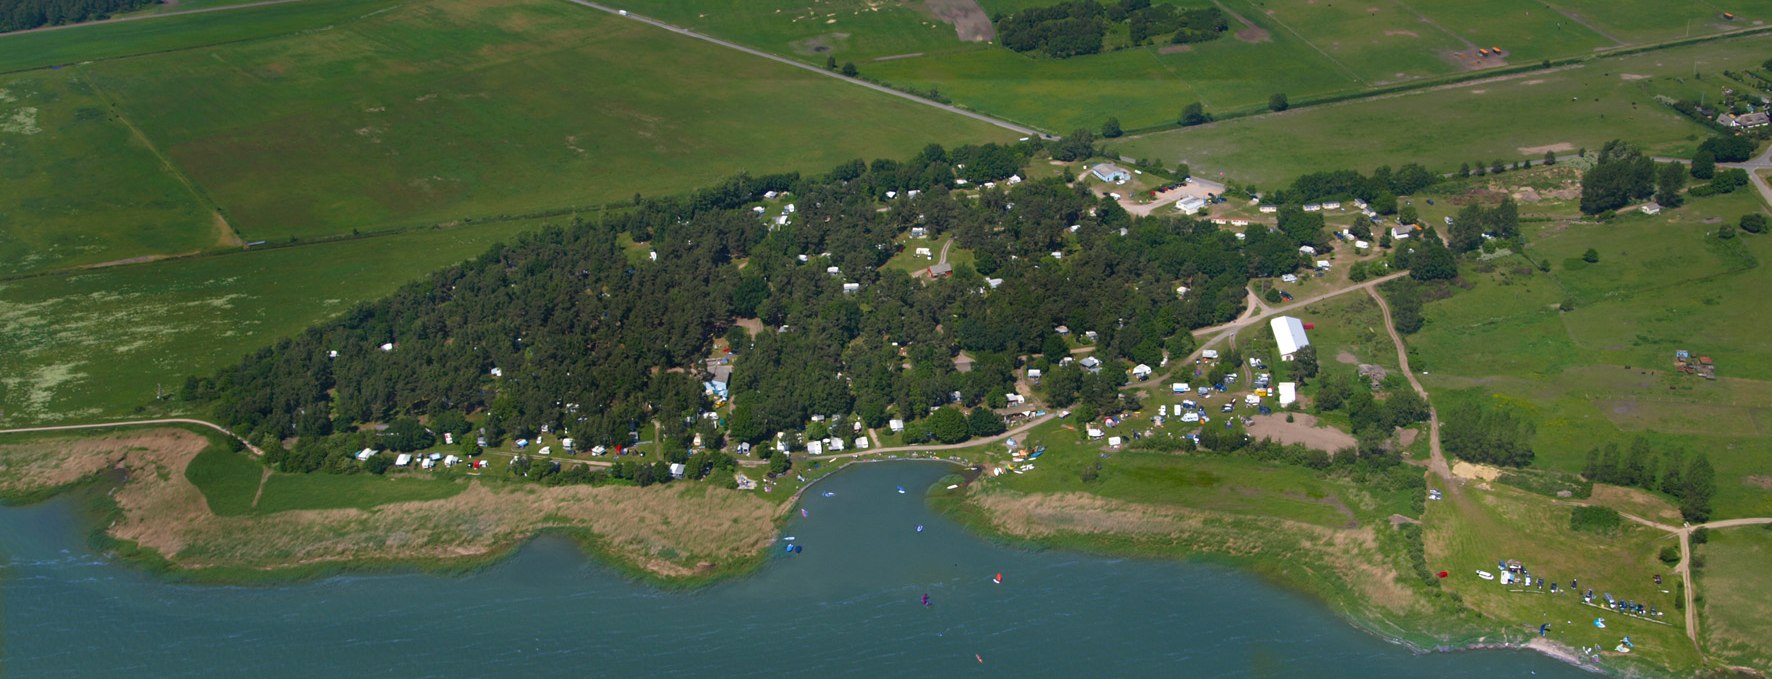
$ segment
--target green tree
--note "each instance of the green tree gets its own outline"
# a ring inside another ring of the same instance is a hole
[[[1317,375],[1319,368],[1317,352],[1315,345],[1307,345],[1297,351],[1294,355],[1294,361],[1293,372],[1294,376],[1300,378],[1301,382],[1309,378],[1313,378]]]
[[[842,75],[850,77],[856,77],[858,74],[858,70],[853,62],[845,62],[841,68]]]
[[[835,55],[828,56],[824,66],[828,70],[834,71],[838,69],[838,64],[834,56]]]
[[[1507,167],[1502,160],[1494,160],[1490,168],[1491,173],[1498,174],[1505,172]]]
[[[1589,248],[1582,254],[1582,260],[1590,264],[1599,262],[1599,254],[1595,248]]]
[[[1457,174],[1459,177],[1464,178],[1471,176],[1471,168],[1470,163],[1466,162],[1461,164]]]
[[[1270,96],[1268,103],[1268,107],[1270,111],[1277,112],[1286,111],[1289,107],[1288,97],[1282,93],[1276,93]]]
[[[1079,128],[1054,143],[1051,151],[1053,159],[1067,162],[1087,158],[1095,154],[1094,143],[1095,139],[1094,134],[1087,130]]]
[[[969,425],[966,415],[953,406],[944,406],[929,416],[927,425],[931,434],[940,442],[946,444],[951,444],[963,442],[969,437]]]
[[[1714,154],[1710,151],[1701,149],[1694,155],[1689,173],[1695,178],[1709,180],[1714,176],[1716,168],[1716,162]]]
[[[1727,240],[1735,237],[1735,226],[1726,223],[1719,226],[1717,232],[1717,237],[1720,239]]]
[[[1264,294],[1263,298],[1270,304],[1280,304],[1284,299],[1277,288],[1269,288]]]
[[[1006,427],[1001,417],[988,408],[980,407],[973,409],[968,418],[968,430],[973,437],[989,437],[1001,434],[1005,431]]]
[[[1688,173],[1686,167],[1678,163],[1666,163],[1660,165],[1657,170],[1657,191],[1655,197],[1655,202],[1664,207],[1671,208],[1677,207],[1683,203],[1681,192],[1685,187]]]
[[[363,466],[365,470],[373,474],[379,475],[383,474],[393,466],[394,459],[387,455],[375,455],[366,460]]]
[[[381,439],[392,451],[409,452],[431,447],[435,441],[435,436],[414,418],[402,418],[392,422],[381,433]]]
[[[1411,204],[1402,206],[1399,210],[1398,215],[1399,221],[1403,224],[1415,224],[1419,222],[1419,215],[1416,207]]]
[[[1742,216],[1739,221],[1739,227],[1745,232],[1757,234],[1765,232],[1768,221],[1765,215],[1758,213],[1750,213]]]
[[[1716,489],[1715,474],[1707,455],[1700,453],[1693,460],[1682,476],[1683,487],[1680,506],[1684,518],[1689,522],[1702,522],[1708,519],[1711,511],[1711,499]]]
[[[1183,126],[1194,126],[1210,122],[1211,118],[1206,112],[1202,103],[1197,101],[1189,104],[1184,108],[1178,122]]]
[[[1554,151],[1546,151],[1543,160],[1543,165],[1556,165],[1557,159]]]
[[[1123,135],[1123,131],[1120,123],[1116,117],[1109,117],[1103,124],[1101,131],[1101,136],[1105,138],[1117,138]]]

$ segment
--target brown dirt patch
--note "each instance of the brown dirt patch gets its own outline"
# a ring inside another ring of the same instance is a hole
[[[1355,446],[1358,442],[1351,434],[1327,427],[1318,427],[1316,417],[1304,414],[1293,414],[1295,422],[1285,422],[1286,414],[1254,415],[1254,424],[1247,429],[1252,437],[1272,439],[1285,444],[1299,444],[1329,452],[1333,452]]]
[[[734,324],[747,330],[753,337],[763,332],[764,328],[763,322],[758,318],[739,318],[734,321]]]
[[[1481,479],[1485,481],[1493,481],[1500,477],[1501,469],[1492,466],[1475,464],[1460,460],[1455,463],[1451,470],[1454,476],[1466,479]]]
[[[775,539],[775,519],[785,508],[748,494],[691,483],[645,488],[620,487],[495,485],[470,480],[465,491],[448,499],[387,504],[370,509],[293,510],[266,515],[215,516],[199,490],[184,477],[185,466],[207,443],[203,436],[168,428],[86,439],[55,440],[54,445],[22,444],[0,447],[0,488],[25,492],[56,487],[115,467],[124,469],[127,481],[113,493],[122,516],[106,530],[110,536],[156,551],[179,567],[194,569],[220,567],[271,570],[312,564],[455,559],[493,554],[523,542],[544,528],[562,528],[592,535],[599,549],[661,577],[688,577],[720,563],[753,557]]]
[[[1653,76],[1639,74],[1621,73],[1620,78],[1626,81],[1632,81],[1643,80],[1651,78]]]
[[[1660,497],[1638,489],[1595,483],[1588,501],[1593,504],[1605,506],[1654,520],[1669,522],[1677,525],[1682,517],[1676,507]]]
[[[954,26],[959,40],[967,42],[986,42],[994,40],[995,34],[990,18],[976,0],[924,0],[925,8],[938,19]]]
[[[1538,146],[1522,147],[1516,147],[1520,153],[1530,155],[1540,155],[1546,152],[1566,153],[1577,149],[1572,143],[1566,142],[1557,143]]]
[[[1419,37],[1419,36],[1416,32],[1408,30],[1386,30],[1383,35],[1390,36],[1396,36]]]
[[[1772,490],[1772,476],[1765,476],[1755,475],[1744,478],[1744,484],[1749,486],[1767,490]]]
[[[1339,363],[1344,364],[1358,364],[1358,357],[1352,353],[1346,350],[1340,350],[1334,359]]]
[[[1420,432],[1416,429],[1404,428],[1398,428],[1396,432],[1399,448],[1407,448],[1413,444],[1419,436]]]
[[[1462,70],[1470,71],[1501,67],[1507,65],[1504,52],[1490,51],[1485,54],[1476,49],[1442,52],[1442,58]]]
[[[1240,41],[1253,44],[1271,42],[1272,38],[1271,33],[1264,29],[1249,24],[1248,26],[1234,33],[1234,37]]]
[[[1183,53],[1192,51],[1192,46],[1185,44],[1171,44],[1158,49],[1159,54],[1168,54]]]

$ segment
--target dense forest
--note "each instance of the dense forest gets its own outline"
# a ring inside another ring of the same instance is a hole
[[[994,20],[1000,44],[1018,52],[1040,52],[1052,57],[1063,58],[1102,52],[1109,31],[1123,25],[1127,28],[1126,46],[1135,46],[1157,42],[1174,43],[1195,43],[1215,39],[1228,29],[1228,20],[1222,11],[1215,7],[1181,9],[1169,4],[1152,5],[1151,0],[1123,0],[1105,5],[1094,0],[1075,0],[1051,6],[1030,8],[1009,14],[999,14]]]
[[[1134,218],[1115,203],[1058,179],[970,188],[1014,174],[1041,143],[929,149],[908,161],[847,162],[823,177],[743,176],[686,197],[644,200],[604,219],[530,234],[252,355],[214,376],[187,380],[184,398],[213,401],[216,418],[265,447],[298,439],[283,468],[342,469],[349,454],[376,439],[422,437],[423,429],[480,432],[490,445],[547,429],[590,446],[626,444],[647,422],[658,422],[666,449],[686,458],[696,434],[709,450],[821,428],[814,416],[853,416],[873,427],[904,418],[910,441],[991,430],[990,418],[972,418],[961,431],[952,422],[962,411],[1001,405],[1018,369],[1033,361],[1052,366],[1070,355],[1057,327],[1095,332],[1102,375],[1086,377],[1072,366],[1054,372],[1055,401],[1078,402],[1105,414],[1126,406],[1117,390],[1127,361],[1158,363],[1167,349],[1191,350],[1189,330],[1236,317],[1250,276],[1290,272],[1302,265],[1297,245],[1323,241],[1321,216],[1288,210],[1277,231],[1252,230],[1246,243],[1204,221],[1170,217]],[[934,238],[950,235],[976,258],[945,278],[919,278],[885,265],[914,227]],[[704,388],[712,359],[730,359],[730,409],[717,416]]]
[[[0,33],[104,19],[115,13],[137,9],[158,3],[159,0],[0,0]]]

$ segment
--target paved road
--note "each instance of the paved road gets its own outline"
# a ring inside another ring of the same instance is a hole
[[[2,434],[66,431],[123,427],[160,425],[173,424],[188,424],[206,427],[225,434],[238,440],[256,455],[263,456],[263,451],[233,432],[217,424],[202,420],[186,418],[162,418],[102,423],[31,427],[0,430]]]
[[[91,26],[195,14],[227,11],[297,2],[302,0],[263,0],[255,2],[152,14],[135,14],[103,20],[41,27],[29,30],[0,33],[0,38],[27,34],[70,29]]]
[[[620,16],[657,27],[668,31],[797,68],[840,80],[920,104],[936,108],[1010,130],[1022,135],[1053,139],[1057,137],[1037,130],[997,118],[935,101],[856,78],[852,78],[826,69],[707,35],[679,26],[587,0],[567,0],[575,4]]]

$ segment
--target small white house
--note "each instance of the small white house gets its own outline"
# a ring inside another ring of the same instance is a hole
[[[1656,203],[1648,203],[1639,208],[1642,213],[1649,215],[1657,215],[1661,210],[1661,206]]]
[[[1261,205],[1258,209],[1260,213],[1269,214],[1277,213],[1278,209],[1278,206],[1272,205]]]
[[[1329,271],[1332,267],[1331,263],[1327,260],[1316,260],[1315,264],[1315,268],[1320,271]]]
[[[1115,183],[1127,181],[1132,176],[1126,170],[1110,163],[1099,163],[1091,168],[1091,173],[1096,177],[1102,181]]]
[[[357,453],[355,457],[360,461],[366,461],[377,454],[377,451],[373,448],[365,448]]]
[[[1187,196],[1176,202],[1177,209],[1186,214],[1193,214],[1206,207],[1207,203],[1206,199],[1195,196]]]
[[[1412,226],[1404,225],[1400,225],[1392,228],[1390,232],[1393,240],[1402,240],[1410,238],[1413,234],[1414,230]]]
[[[1282,275],[1281,280],[1286,283],[1295,283],[1299,280],[1296,275],[1289,273]]]
[[[853,447],[857,450],[865,450],[869,447],[870,441],[867,437],[857,437],[854,441]]]
[[[933,254],[931,248],[927,247],[919,247],[914,250],[915,256],[927,259],[933,259]]]
[[[1080,362],[1082,368],[1091,373],[1099,373],[1101,368],[1101,361],[1092,356],[1083,358]]]
[[[927,231],[926,227],[922,227],[912,227],[910,230],[910,236],[913,238],[927,238]]]
[[[1323,210],[1323,205],[1316,203],[1308,203],[1302,206],[1303,211],[1308,212],[1317,212]]]
[[[905,428],[905,423],[903,419],[893,418],[888,422],[889,430],[895,433],[902,433]]]
[[[684,478],[686,471],[686,465],[682,463],[672,463],[669,467],[670,472],[672,477],[676,479]]]
[[[1321,204],[1322,209],[1329,210],[1338,210],[1342,208],[1342,203],[1338,201],[1326,201]]]
[[[842,438],[836,438],[830,439],[827,447],[830,452],[842,452],[845,448],[845,444]]]
[[[1364,250],[1370,248],[1370,242],[1363,240],[1357,240],[1353,242],[1356,249]]]
[[[854,294],[858,292],[861,287],[859,283],[843,283],[842,289],[845,294]]]
[[[807,450],[810,455],[821,455],[824,451],[824,447],[821,441],[814,440],[807,443]]]
[[[1027,372],[1027,377],[1030,382],[1038,383],[1043,375],[1043,370],[1036,368],[1030,368]]]
[[[396,459],[395,465],[399,467],[405,467],[409,465],[412,459],[412,455],[406,453],[400,453]]]
[[[834,265],[826,267],[826,274],[833,276],[840,276],[841,274],[840,267]]]
[[[1297,399],[1296,390],[1296,383],[1292,382],[1282,382],[1277,384],[1278,394],[1278,403],[1281,407],[1285,407],[1295,403]]]
[[[1315,255],[1317,251],[1312,245],[1301,245],[1298,249],[1299,253],[1309,256]]]
[[[1218,351],[1214,349],[1206,349],[1201,352],[1202,359],[1211,360],[1217,360],[1220,355]]]

